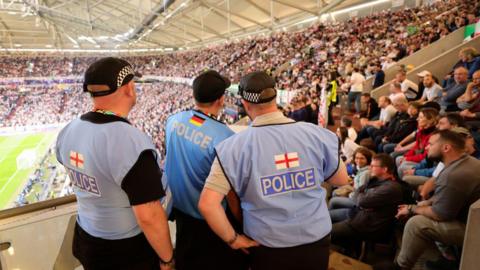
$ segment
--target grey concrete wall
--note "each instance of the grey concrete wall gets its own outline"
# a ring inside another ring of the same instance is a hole
[[[464,39],[464,27],[459,29],[445,37],[431,44],[425,48],[409,56],[402,59],[397,63],[385,71],[385,83],[393,80],[401,65],[413,65],[415,68],[438,56],[439,55],[444,53],[456,46],[462,43]],[[367,80],[365,91],[371,91],[373,81],[372,77]]]
[[[468,42],[460,44],[445,52],[440,54],[436,57],[425,63],[421,65],[417,66],[407,74],[407,78],[417,83],[418,79],[416,74],[424,70],[428,70],[441,81],[447,73],[448,74],[452,69],[453,65],[459,61],[458,55],[460,51],[464,48],[469,47],[474,47],[478,50],[480,50],[480,36],[475,37],[477,38],[471,40]],[[372,96],[376,99],[381,96],[389,94],[389,86],[392,81],[388,81],[385,85],[376,89],[371,92]]]
[[[470,207],[465,236],[463,247],[462,258],[460,266],[460,270],[478,270],[480,267],[480,199]]]

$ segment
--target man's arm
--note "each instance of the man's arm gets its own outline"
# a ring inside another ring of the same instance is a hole
[[[342,162],[344,161],[340,161],[339,167],[338,169],[333,176],[332,176],[326,181],[330,184],[338,187],[341,186],[349,184],[348,179],[348,174],[344,163]]]
[[[166,214],[159,200],[153,201],[138,205],[132,206],[133,211],[136,217],[138,223],[150,244],[162,261],[167,262],[173,258],[173,251]]]
[[[422,215],[427,217],[436,221],[442,221],[441,217],[438,216],[433,210],[432,206],[415,206],[413,207],[412,208],[413,214]]]
[[[224,199],[225,195],[219,192],[212,190],[207,187],[204,187],[199,200],[198,208],[213,231],[224,241],[234,249],[241,249],[247,253],[246,248],[260,245],[258,243],[243,235],[238,235],[230,223],[221,204],[222,200]]]
[[[135,216],[138,223],[152,247],[163,262],[170,262],[173,256],[173,250],[171,242],[166,214],[161,204],[160,199],[166,195],[161,182],[162,174],[156,160],[155,152],[152,150],[146,150],[140,154],[137,161],[125,176],[121,183],[121,187],[126,193]],[[165,265],[161,264],[161,269],[170,269],[172,265]]]

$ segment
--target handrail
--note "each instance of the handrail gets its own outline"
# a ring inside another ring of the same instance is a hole
[[[456,62],[458,62],[458,52],[462,49],[466,47],[471,47],[480,48],[480,37],[476,37],[468,42],[464,42],[458,45],[453,47],[449,50],[428,61],[412,70],[407,73],[407,78],[414,81],[417,73],[423,70],[427,70],[439,78],[443,78],[451,69]],[[375,89],[371,91],[372,98],[378,99],[382,95],[388,95],[389,91],[389,86],[394,80],[390,80],[382,86]]]
[[[411,55],[407,56],[403,58],[393,65],[384,71],[385,73],[385,83],[383,84],[390,82],[395,76],[401,66],[406,65],[413,65],[415,68],[419,66],[424,64],[425,59],[432,59],[435,57],[448,51],[452,48],[457,46],[463,43],[464,37],[465,27],[462,27],[442,38],[432,43]],[[365,91],[369,92],[376,89],[372,89],[372,85],[374,77],[373,75],[366,80],[365,87]],[[377,87],[379,88],[383,86]]]
[[[68,196],[62,197],[30,204],[23,206],[2,210],[0,212],[0,220],[16,216],[30,213],[42,210],[51,208],[55,209],[57,207],[71,203],[76,202],[76,195],[70,195]]]

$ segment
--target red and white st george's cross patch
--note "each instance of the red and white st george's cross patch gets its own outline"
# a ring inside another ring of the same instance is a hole
[[[298,154],[297,152],[290,152],[292,153],[287,153],[279,155],[275,155],[274,158],[277,171],[278,170],[289,168],[299,167],[300,166]]]
[[[81,169],[85,168],[84,167],[84,159],[83,155],[78,153],[79,152],[70,151],[70,163],[71,165]]]

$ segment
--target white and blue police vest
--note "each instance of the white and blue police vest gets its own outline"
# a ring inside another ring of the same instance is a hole
[[[214,147],[219,143],[235,133],[224,124],[206,115],[199,111],[190,110],[175,114],[168,119],[166,125],[166,152],[165,173],[170,187],[173,194],[173,207],[197,219],[204,219],[198,209],[198,203],[200,195],[211,168],[215,156]]]
[[[157,163],[159,163],[157,152],[150,138],[139,130],[127,123],[120,121],[98,124],[83,120],[79,118],[67,125],[58,135],[56,148],[58,161],[65,167],[73,186],[74,191],[77,198],[78,212],[77,221],[81,228],[93,236],[109,240],[126,239],[137,235],[142,232],[135,217],[127,195],[121,187],[122,181],[137,161],[141,153],[146,150],[154,151],[157,157]],[[162,182],[166,195],[160,200],[165,209],[171,208],[172,195],[164,179],[158,179]]]
[[[326,192],[321,186],[322,182],[329,179],[338,169],[339,163],[339,142],[337,136],[332,132],[309,123],[298,122],[292,123],[251,127],[246,130],[236,134],[218,145],[216,149],[216,154],[226,176],[234,190],[240,198],[243,214],[244,230],[246,234],[264,246],[277,248],[286,247],[291,247],[314,242],[324,237],[330,233],[332,225],[326,203]]]

